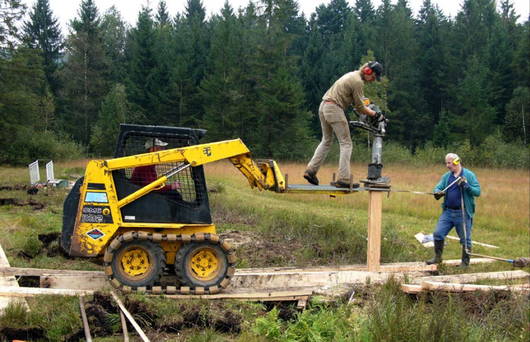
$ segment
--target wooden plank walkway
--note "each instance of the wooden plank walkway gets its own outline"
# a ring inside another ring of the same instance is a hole
[[[10,303],[15,302],[22,302],[25,307],[29,310],[29,306],[24,298],[14,298],[10,296],[4,296],[0,295],[0,312],[4,310]],[[17,288],[19,287],[18,281],[16,279],[14,275],[2,275],[0,278],[0,286],[4,287]],[[10,266],[9,262],[5,253],[1,245],[0,246],[0,267],[5,268],[9,268]]]

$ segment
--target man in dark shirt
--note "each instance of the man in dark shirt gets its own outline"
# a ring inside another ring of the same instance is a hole
[[[448,153],[445,158],[445,164],[449,171],[443,175],[440,181],[436,186],[434,190],[434,195],[437,200],[445,196],[442,206],[443,212],[439,219],[435,230],[433,234],[435,253],[435,257],[425,263],[430,264],[441,263],[445,238],[454,226],[462,244],[462,259],[461,266],[468,266],[470,259],[469,253],[472,246],[471,233],[475,208],[474,197],[480,196],[480,185],[474,173],[467,169],[462,167],[460,157],[454,153]],[[452,183],[460,177],[459,182]],[[465,223],[465,232],[464,229],[464,221]]]

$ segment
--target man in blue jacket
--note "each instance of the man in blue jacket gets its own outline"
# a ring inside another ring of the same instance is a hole
[[[428,264],[437,264],[442,261],[442,257],[444,245],[444,240],[452,228],[455,227],[462,246],[462,257],[461,266],[465,267],[469,265],[472,243],[471,235],[475,206],[474,197],[480,196],[481,189],[477,178],[473,172],[461,166],[461,161],[458,155],[454,153],[448,153],[445,158],[445,164],[449,171],[442,176],[441,179],[434,189],[434,197],[437,200],[445,196],[442,206],[443,212],[439,219],[435,230],[433,234],[435,257],[425,262]],[[464,219],[465,221],[465,234],[464,231]],[[449,186],[453,181],[454,185]]]

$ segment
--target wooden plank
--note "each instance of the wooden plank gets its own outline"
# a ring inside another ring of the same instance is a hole
[[[136,321],[135,321],[133,317],[125,307],[121,301],[116,294],[112,291],[110,291],[111,295],[118,305],[120,309],[127,318],[129,321],[133,326],[144,342],[148,342],[150,341]]]
[[[510,291],[517,292],[530,293],[530,287],[523,285],[504,285],[498,286],[486,285],[464,284],[447,283],[439,282],[426,281],[421,284],[422,288],[428,290],[432,291],[439,290],[437,291],[456,292],[467,292],[482,291],[486,292],[497,291]]]
[[[107,290],[112,288],[106,277],[104,273],[99,273],[95,274],[78,276],[80,275],[56,275],[40,276],[40,288],[65,288],[83,290]]]
[[[26,287],[4,286],[0,286],[0,296],[19,297],[28,297],[40,295],[59,295],[68,296],[91,295],[96,291],[86,290],[64,289],[56,289],[38,288]]]
[[[349,271],[368,271],[367,265],[358,264],[356,265],[344,265],[322,266],[292,267],[276,267],[254,268],[245,268],[237,269],[235,275],[238,276],[243,276],[250,273],[253,274],[259,273],[266,274],[277,272],[289,272],[293,273],[308,272],[326,272]],[[67,270],[53,269],[27,268],[11,267],[0,267],[0,276],[57,276],[61,275],[66,277],[71,276],[84,277],[82,276],[105,277],[104,272],[100,271]],[[436,270],[436,265],[427,265],[423,262],[399,262],[397,263],[388,263],[380,265],[380,271],[388,272],[425,271],[432,271]],[[454,262],[460,262],[460,259],[456,260],[448,260],[449,263]],[[471,260],[478,260],[476,258]]]
[[[380,266],[381,233],[382,211],[382,204],[383,192],[369,191],[368,216],[368,237],[367,260],[368,271],[378,271]]]
[[[394,277],[401,278],[405,272],[416,271],[436,271],[436,265],[426,265],[422,263],[396,263],[381,265],[380,272],[367,272],[367,266],[337,266],[333,267],[283,268],[245,269],[237,270],[230,288],[244,288],[265,289],[286,287],[329,286],[340,284],[359,284],[369,282],[382,282],[389,278],[392,273],[397,272]],[[65,270],[56,270],[12,268],[4,268],[0,271],[4,274],[41,275],[41,286],[48,288],[65,288],[85,290],[97,290],[110,288],[104,273],[95,271],[73,271],[69,273]],[[358,271],[350,270],[356,268],[363,269]]]
[[[129,342],[129,340],[127,324],[125,317],[122,311],[120,309],[120,317],[122,329],[123,334],[124,342]]]
[[[0,296],[0,312],[1,312],[12,303],[20,302],[29,311],[29,306],[27,302],[24,298],[12,298],[4,296]],[[11,287],[15,288],[19,287],[18,282],[15,277],[11,275],[12,276],[0,276],[0,287]],[[5,253],[1,245],[0,246],[0,267],[5,267],[9,268],[10,266],[9,262]]]
[[[487,272],[475,273],[461,274],[449,275],[433,276],[416,278],[411,281],[415,284],[420,284],[425,281],[444,282],[471,283],[484,279],[501,279],[505,280],[512,279],[530,278],[530,273],[526,272],[522,270],[517,270],[513,271],[509,271]]]
[[[423,290],[422,286],[421,285],[413,284],[401,284],[401,290],[406,293],[413,294],[417,294],[422,292]]]
[[[41,276],[54,275],[77,276],[91,276],[98,275],[105,276],[103,271],[95,271],[73,270],[51,269],[29,268],[24,268],[4,266],[5,267],[0,267],[0,276],[7,276],[11,275],[22,276]]]
[[[273,301],[298,301],[313,294],[313,290],[309,289],[286,290],[284,291],[279,290],[277,291],[253,291],[253,289],[244,289],[246,290],[235,292],[226,292],[210,295],[166,295],[165,298],[180,299],[223,299],[246,300]]]

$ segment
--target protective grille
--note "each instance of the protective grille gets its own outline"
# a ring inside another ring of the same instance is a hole
[[[189,167],[170,177],[166,185],[161,189],[155,192],[166,195],[169,200],[177,202],[179,204],[198,205],[202,200],[201,195],[204,191],[197,191],[197,187],[201,186],[193,168]],[[162,148],[166,150],[190,145],[189,139],[184,138],[166,137],[156,134],[156,137],[146,137],[144,131],[140,135],[129,134],[123,147],[123,156],[146,153],[150,152],[146,147],[160,144],[164,145]],[[163,164],[153,165],[124,169],[122,175],[127,182],[141,187],[147,185],[171,170],[184,165],[183,163],[165,163]]]

